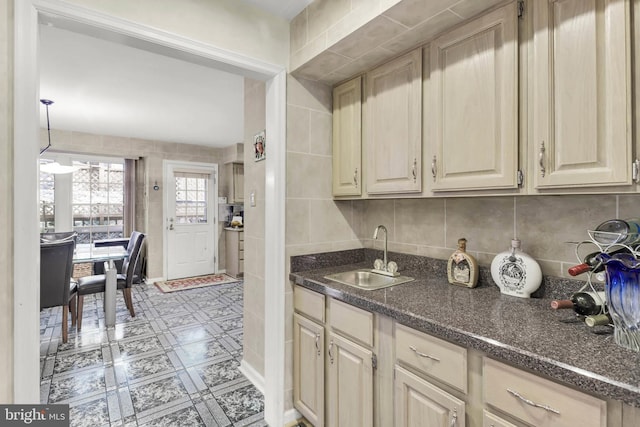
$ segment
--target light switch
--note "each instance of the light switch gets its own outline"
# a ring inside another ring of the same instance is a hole
[[[255,192],[256,191],[252,191],[250,194],[250,206],[252,207],[256,207]]]

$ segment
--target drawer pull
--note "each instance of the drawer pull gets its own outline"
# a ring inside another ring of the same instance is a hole
[[[318,333],[316,333],[315,338],[315,345],[317,352],[317,356],[320,356],[321,354],[319,344],[320,334]]]
[[[458,415],[457,414],[457,410],[455,409],[454,408],[451,420],[450,427],[454,427],[457,426],[457,419]]]
[[[508,392],[523,402],[531,406],[543,409],[549,412],[551,412],[560,415],[559,411],[547,405],[545,405],[539,404],[528,399],[524,397],[516,391],[509,389],[507,389]]]
[[[334,363],[334,359],[332,351],[333,350],[333,346],[334,344],[332,339],[330,342],[328,353],[330,359],[330,363],[332,364]]]
[[[421,357],[426,358],[433,360],[437,362],[440,362],[440,359],[437,358],[421,352],[417,350],[414,346],[409,346],[410,349],[417,355]]]

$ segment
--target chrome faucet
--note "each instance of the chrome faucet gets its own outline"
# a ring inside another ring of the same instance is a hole
[[[383,267],[379,270],[388,271],[387,253],[388,241],[388,233],[386,227],[383,225],[378,225],[375,230],[374,232],[373,239],[377,239],[378,234],[379,230],[385,231],[384,232],[384,243],[383,262],[384,263]]]

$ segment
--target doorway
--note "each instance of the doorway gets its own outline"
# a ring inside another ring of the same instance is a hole
[[[216,219],[218,190],[217,186],[218,164],[168,161],[164,161],[165,198],[164,217],[166,221],[164,232],[165,236],[164,261],[167,280],[212,274],[217,272],[218,246],[216,242]]]
[[[205,63],[238,73],[243,76],[266,81],[266,131],[271,141],[269,157],[265,165],[265,222],[269,225],[265,234],[265,268],[265,331],[269,331],[265,352],[265,420],[271,425],[283,425],[285,401],[284,389],[285,379],[285,309],[284,286],[286,282],[284,233],[286,173],[285,165],[286,143],[286,71],[285,67],[182,37],[177,35],[55,0],[22,0],[14,2],[14,25],[15,29],[13,87],[14,91],[13,176],[15,194],[37,194],[38,124],[38,20],[43,16],[54,16],[70,28],[107,38],[113,38],[140,48],[163,52],[176,58],[193,57],[201,64]],[[5,346],[5,352],[13,355],[14,402],[33,402],[39,400],[39,300],[39,270],[33,268],[33,260],[38,260],[39,246],[38,232],[37,197],[20,197],[13,202],[14,222],[13,226],[14,244],[13,248],[14,268],[14,285],[13,346]]]

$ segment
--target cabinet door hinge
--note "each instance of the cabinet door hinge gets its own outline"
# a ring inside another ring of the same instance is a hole
[[[523,170],[518,170],[517,173],[517,184],[520,188],[523,185],[524,181],[524,175],[522,171]]]
[[[519,0],[517,6],[517,16],[520,18],[522,18],[524,14],[525,8],[524,0]]]
[[[373,369],[377,369],[377,357],[375,353],[373,353],[371,358],[372,360],[372,367]]]

